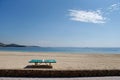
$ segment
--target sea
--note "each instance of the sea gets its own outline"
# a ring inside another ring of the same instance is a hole
[[[116,47],[118,48],[114,47],[112,48],[111,46],[110,48],[104,47],[106,48],[100,47],[0,47],[0,51],[13,51],[17,52],[15,51],[20,52],[53,52],[60,53],[58,52],[63,53],[67,53],[65,54],[69,53],[67,54],[72,53],[73,53],[76,54],[74,53],[84,54],[82,53],[87,54],[120,54],[120,47]]]

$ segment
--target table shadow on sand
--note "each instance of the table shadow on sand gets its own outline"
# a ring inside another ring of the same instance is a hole
[[[43,68],[48,69],[52,69],[53,67],[49,65],[26,65],[28,66],[24,67],[24,69],[31,68]]]

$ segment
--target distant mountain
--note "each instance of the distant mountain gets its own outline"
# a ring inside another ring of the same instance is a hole
[[[13,44],[5,44],[0,42],[0,47],[41,47],[39,46],[29,46],[25,45]]]
[[[24,45],[12,44],[8,44],[0,43],[0,47],[28,47]]]
[[[1,43],[0,42],[0,47],[2,47],[7,46],[5,44]]]
[[[27,47],[27,46],[15,44],[9,44],[4,47]]]

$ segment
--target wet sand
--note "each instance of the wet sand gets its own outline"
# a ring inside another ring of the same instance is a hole
[[[30,65],[34,65],[31,63],[27,63],[32,59],[54,59],[58,62],[53,64],[52,65],[54,70],[92,70],[97,69],[95,70],[108,69],[120,69],[120,54],[79,54],[57,53],[49,53],[45,52],[47,53],[40,52],[36,53],[38,52],[6,52],[8,51],[4,52],[1,51],[0,54],[0,69],[23,69],[27,66]]]

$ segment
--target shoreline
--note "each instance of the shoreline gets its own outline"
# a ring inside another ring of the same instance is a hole
[[[77,47],[79,48],[75,47],[43,47],[39,48],[33,47],[24,47],[26,48],[20,47],[0,47],[0,51],[2,51],[7,52],[5,51],[10,52],[35,52],[35,53],[39,52],[42,53],[40,52],[45,53],[50,53],[48,52],[53,53],[62,53],[71,54],[69,53],[76,54],[82,54],[80,53],[89,54],[120,54],[120,48],[118,47]]]
[[[12,51],[0,50],[0,54],[2,52],[8,52],[9,54],[9,52],[13,53],[11,52],[16,53],[26,53],[24,54],[29,53],[45,53],[46,55],[46,53],[59,54],[79,54],[77,55],[81,54],[85,54],[96,55],[96,54],[101,55],[99,54],[106,55],[119,55],[120,53],[109,53],[95,52],[51,52],[45,51],[47,52],[43,51]]]

